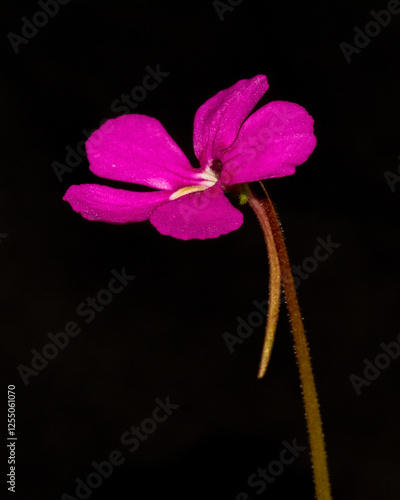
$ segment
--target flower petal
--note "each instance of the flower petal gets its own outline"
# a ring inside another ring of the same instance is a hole
[[[294,103],[281,101],[274,101],[262,107],[245,121],[240,130],[235,144],[222,155],[223,170],[220,179],[223,184],[230,185],[240,183],[256,181],[268,178],[290,175],[295,172],[295,167],[305,162],[316,146],[316,139],[313,132],[313,119],[302,106]]]
[[[265,75],[259,75],[247,80],[241,80],[231,87],[218,93],[202,105],[196,113],[194,123],[194,149],[196,156],[199,160],[202,167],[205,168],[211,164],[212,160],[220,159],[219,156],[223,150],[231,146],[237,136],[240,126],[269,87]]]
[[[164,190],[178,189],[184,186],[199,184],[198,171],[191,166],[189,161],[158,120],[144,115],[132,114],[108,120],[97,130],[90,137],[86,143],[86,147],[91,171],[98,176],[114,180],[136,183]]]
[[[72,185],[67,191],[63,199],[71,204],[73,210],[79,213],[86,219],[117,224],[121,224],[141,221],[149,219],[152,212],[161,204],[167,202],[173,191],[134,192],[93,184],[84,184],[82,185]]]
[[[243,214],[232,205],[224,194],[220,185],[216,185],[204,191],[189,194],[159,206],[153,213],[150,218],[150,222],[155,226],[160,233],[184,240],[195,239],[202,239],[215,238],[221,235],[226,234],[239,228],[243,222]]]

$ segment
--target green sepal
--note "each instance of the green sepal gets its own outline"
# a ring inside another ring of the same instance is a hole
[[[240,205],[243,205],[247,203],[250,196],[250,192],[249,185],[246,183],[244,183],[240,185],[240,192],[239,201]]]

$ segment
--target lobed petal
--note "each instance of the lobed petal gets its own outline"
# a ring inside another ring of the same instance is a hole
[[[313,132],[313,119],[303,107],[295,103],[280,101],[274,101],[262,107],[245,121],[240,130],[236,141],[232,147],[222,155],[223,169],[220,180],[224,185],[230,185],[289,175],[295,173],[295,167],[306,161],[316,146],[316,139]]]
[[[152,212],[161,204],[167,202],[173,191],[134,192],[93,184],[84,184],[82,185],[72,185],[67,191],[62,200],[69,202],[74,211],[78,212],[85,218],[89,220],[99,221],[117,224],[123,224],[133,222],[137,222],[149,219]]]
[[[132,114],[108,120],[90,136],[86,144],[90,170],[98,176],[114,180],[130,182],[165,190],[176,189],[186,186],[199,184],[198,171],[191,166],[189,161],[158,120],[144,115]]]
[[[228,233],[237,229],[243,224],[243,214],[232,205],[224,194],[221,186],[218,184],[204,191],[198,192],[183,196],[160,206],[151,214],[150,221],[161,234],[168,235],[182,240],[215,238]]]
[[[210,165],[213,160],[219,159],[223,150],[230,147],[235,140],[239,131],[241,125],[268,88],[267,78],[263,75],[259,75],[247,80],[241,80],[231,87],[225,90],[219,92],[200,107],[196,113],[194,123],[194,149],[196,156],[199,160],[202,167],[205,168]]]

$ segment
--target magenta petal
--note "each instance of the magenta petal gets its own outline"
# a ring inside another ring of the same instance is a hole
[[[259,75],[247,80],[241,80],[231,87],[218,93],[202,105],[196,113],[194,123],[194,151],[203,168],[210,166],[211,161],[219,158],[222,151],[232,145],[236,138],[241,125],[268,88],[267,78],[263,75]]]
[[[316,146],[316,139],[313,132],[313,119],[302,106],[290,102],[274,101],[262,107],[245,121],[240,130],[235,144],[223,154],[221,160],[224,166],[220,180],[224,184],[229,185],[289,175],[295,173],[295,167],[305,162]]]
[[[67,191],[62,200],[69,202],[75,212],[79,212],[85,219],[118,224],[141,221],[149,219],[152,212],[161,204],[167,202],[173,191],[135,192],[93,184],[85,184],[81,185],[72,185]]]
[[[216,185],[206,190],[186,195],[162,205],[157,208],[150,217],[150,221],[157,229],[160,233],[184,240],[195,239],[202,239],[215,238],[221,235],[226,234],[239,228],[243,222],[243,214],[232,205],[224,194],[220,186]]]
[[[175,190],[185,186],[191,186],[200,183],[196,177],[198,171],[191,166],[185,155],[169,135],[158,120],[144,115],[132,114],[108,120],[96,131],[92,134],[86,143],[86,147],[91,171],[97,175],[109,179],[140,184],[164,190]]]

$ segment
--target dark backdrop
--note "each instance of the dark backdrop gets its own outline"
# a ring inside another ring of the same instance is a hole
[[[41,8],[36,2],[5,2],[2,6],[2,63],[1,92],[2,140],[0,252],[3,412],[5,417],[7,385],[16,385],[17,445],[17,494],[7,493],[6,420],[3,420],[2,491],[11,498],[36,499],[85,498],[84,488],[76,495],[78,481],[93,484],[91,498],[216,498],[230,500],[266,498],[313,498],[313,491],[306,430],[296,365],[286,310],[281,312],[271,363],[263,381],[256,380],[264,325],[252,328],[247,339],[230,353],[223,336],[232,333],[256,310],[253,302],[268,298],[268,261],[262,234],[251,210],[244,206],[245,223],[239,230],[214,240],[185,242],[160,235],[148,222],[119,226],[90,222],[74,213],[62,197],[69,185],[96,181],[86,159],[71,153],[102,120],[118,116],[115,100],[142,82],[150,66],[168,74],[132,111],[158,118],[192,161],[192,121],[197,108],[218,91],[257,74],[266,74],[271,86],[262,101],[285,100],[302,104],[315,119],[317,149],[295,175],[265,182],[280,215],[292,264],[309,265],[319,237],[341,245],[300,283],[298,291],[308,336],[322,410],[334,499],[393,500],[400,497],[398,473],[400,361],[378,356],[391,341],[395,358],[399,332],[399,157],[400,15],[380,16],[385,26],[368,41],[359,34],[359,48],[346,59],[340,43],[354,44],[355,33],[377,30],[371,12],[389,8],[386,0],[345,2],[291,2],[236,1],[220,16],[212,1],[189,2],[74,0],[58,6],[60,10],[41,28],[14,49],[9,34],[21,35],[24,15],[29,22]],[[80,303],[107,287],[113,272],[123,270],[136,277],[89,324],[76,311]],[[82,331],[43,368],[21,378],[21,366],[32,369],[32,349],[41,353],[51,334],[62,332],[68,322],[76,322]],[[306,448],[270,482],[249,486],[248,477],[278,458],[285,442],[294,443]],[[135,425],[153,430],[133,453],[120,437]],[[154,431],[150,419],[156,406],[167,401],[178,406]],[[124,460],[105,478],[93,475],[97,464],[111,459]],[[376,360],[387,368],[369,370],[369,379],[356,391],[353,375],[364,378],[365,364]],[[55,161],[71,169],[57,178]]]

